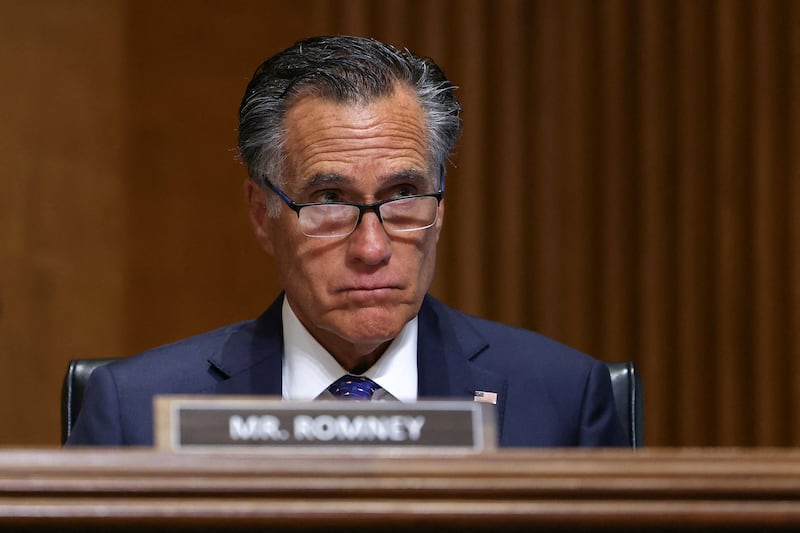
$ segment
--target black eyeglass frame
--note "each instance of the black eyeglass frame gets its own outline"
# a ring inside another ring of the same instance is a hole
[[[385,204],[392,202],[416,198],[429,197],[437,198],[437,207],[444,197],[445,170],[442,166],[440,184],[440,190],[435,193],[420,194],[403,196],[384,200],[369,204],[365,204],[349,202],[326,202],[296,203],[283,191],[269,180],[265,180],[266,185],[281,198],[291,210],[292,209],[300,219],[300,210],[305,207],[316,206],[326,206],[337,205],[352,206],[359,209],[359,214],[356,223],[350,233],[354,231],[361,222],[364,214],[371,211],[375,213],[380,223],[383,224],[383,219],[380,213],[380,207]],[[415,231],[430,228],[428,226],[404,231]],[[318,238],[322,236],[313,236]]]

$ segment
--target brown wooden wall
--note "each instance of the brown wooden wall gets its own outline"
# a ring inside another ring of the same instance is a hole
[[[236,109],[245,84],[258,62],[301,37],[321,33],[350,33],[386,39],[437,59],[460,88],[466,131],[448,177],[447,217],[434,293],[452,305],[486,317],[537,330],[605,360],[636,360],[645,379],[647,445],[799,445],[800,441],[800,23],[800,3],[791,1],[525,0],[206,0],[0,0],[0,431],[0,444],[57,444],[59,431],[59,388],[69,358],[126,355],[258,313],[278,292],[273,269],[249,233],[240,191],[245,172],[235,160]]]

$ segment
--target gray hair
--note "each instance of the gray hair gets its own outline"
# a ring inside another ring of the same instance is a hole
[[[264,188],[267,180],[281,186],[286,154],[284,150],[285,135],[284,120],[290,106],[299,97],[313,95],[344,103],[366,103],[392,94],[398,84],[404,84],[414,91],[423,111],[427,127],[429,156],[432,170],[441,167],[456,145],[461,131],[460,104],[453,94],[455,87],[431,59],[416,56],[406,49],[401,51],[385,43],[372,39],[347,36],[326,36],[306,39],[271,57],[259,66],[247,87],[240,106],[238,150],[251,178]]]

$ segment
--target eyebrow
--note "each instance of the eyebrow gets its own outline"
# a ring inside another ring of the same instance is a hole
[[[335,173],[318,173],[311,176],[311,178],[305,183],[304,187],[312,187],[321,185],[340,184],[349,181],[349,178],[343,175]]]
[[[322,185],[340,185],[350,183],[354,180],[346,175],[335,173],[323,173],[325,172],[312,175],[303,186],[303,189],[313,188]],[[397,183],[408,181],[420,181],[424,182],[428,179],[424,173],[414,169],[406,169],[383,177],[381,187],[391,186]]]

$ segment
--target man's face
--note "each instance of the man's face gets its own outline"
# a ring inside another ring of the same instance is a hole
[[[386,346],[417,313],[434,274],[437,245],[444,213],[444,203],[440,204],[436,225],[428,229],[399,234],[386,232],[374,212],[367,212],[351,235],[339,238],[310,238],[300,231],[297,214],[282,203],[279,218],[270,218],[257,209],[267,193],[250,185],[251,217],[263,248],[275,258],[283,286],[292,309],[311,334],[338,359],[367,354]],[[438,176],[431,176],[426,133],[422,111],[410,90],[398,89],[392,96],[366,104],[341,104],[311,96],[302,98],[292,105],[286,117],[287,160],[283,189],[295,203],[334,201],[371,203],[400,195],[435,192]]]

